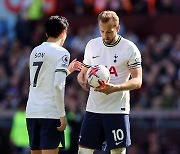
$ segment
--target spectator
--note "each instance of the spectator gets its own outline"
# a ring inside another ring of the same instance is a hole
[[[25,108],[27,100],[27,97],[23,98],[22,98],[18,106],[18,110],[16,112],[13,117],[13,121],[10,135],[10,139],[12,143],[13,149],[13,154],[26,154],[30,153],[29,145],[28,132],[27,134],[26,121]]]

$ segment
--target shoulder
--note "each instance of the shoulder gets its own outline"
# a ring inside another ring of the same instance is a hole
[[[32,49],[32,52],[39,50],[43,50],[44,47],[43,44],[41,44],[37,46]]]
[[[127,47],[130,53],[131,52],[139,52],[139,50],[135,44],[131,41],[127,39],[122,37],[122,40],[121,40],[124,45],[127,46]]]
[[[96,37],[98,38],[91,39],[88,43],[88,45],[93,45],[91,46],[95,45],[103,43],[102,42],[102,37]]]
[[[41,45],[43,44],[39,45],[33,48],[31,54],[30,53],[30,58],[32,58],[36,55],[38,54],[38,56],[42,54],[44,54],[45,49],[43,45]]]
[[[123,37],[122,38],[122,42],[129,46],[129,48],[133,48],[136,47],[137,48],[135,44],[131,41]]]
[[[50,53],[55,54],[55,55],[58,54],[58,55],[61,54],[70,54],[66,48],[65,50],[65,48],[60,46],[55,43],[49,43],[45,42],[40,45],[41,47],[42,48],[43,48]]]
[[[62,64],[67,66],[70,60],[70,54],[67,49],[66,49],[63,47],[59,47],[61,46],[57,47],[56,52],[56,58],[60,63],[64,63]]]
[[[55,44],[52,44],[50,47],[50,51],[48,51],[49,55],[51,55],[55,58],[53,59],[58,59],[64,56],[70,57],[70,54],[66,48],[65,50],[65,48]]]
[[[58,53],[61,52],[59,53],[64,54],[70,56],[70,54],[68,50],[63,47],[60,47],[60,45],[57,49]]]
[[[60,59],[65,56],[66,58],[67,56],[69,60],[70,56],[70,54],[66,48],[65,50],[65,48],[58,45],[54,43],[51,43],[47,44],[47,45],[45,49],[46,52],[48,57],[51,58],[53,58],[55,61]]]

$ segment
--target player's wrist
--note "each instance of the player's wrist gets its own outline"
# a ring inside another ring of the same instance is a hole
[[[114,90],[116,92],[121,91],[121,85],[115,85]]]
[[[71,75],[71,72],[68,68],[67,70],[67,77],[70,73]]]

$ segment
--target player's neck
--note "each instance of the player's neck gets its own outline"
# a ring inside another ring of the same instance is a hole
[[[62,39],[49,37],[47,40],[47,42],[59,44],[57,45],[61,46],[63,45],[63,43]]]
[[[119,35],[117,34],[111,44],[112,44],[116,43],[119,37]]]

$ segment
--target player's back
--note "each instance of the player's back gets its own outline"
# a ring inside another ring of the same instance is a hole
[[[54,43],[50,43],[44,42],[39,46],[33,49],[33,50],[30,56],[30,61],[29,65],[30,73],[30,89],[28,102],[26,112],[26,116],[30,118],[59,118],[58,115],[57,108],[55,103],[54,92],[54,81],[55,73],[56,69],[64,69],[68,67],[66,66],[69,62],[66,63],[62,62],[68,59],[64,59],[70,56],[67,50],[62,47],[61,47]]]

